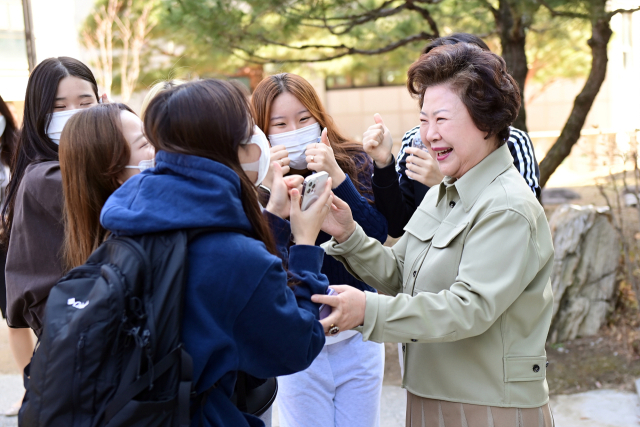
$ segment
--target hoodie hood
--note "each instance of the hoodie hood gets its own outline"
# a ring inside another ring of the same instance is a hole
[[[195,156],[159,151],[156,155],[156,166],[130,178],[109,197],[102,210],[100,219],[102,226],[117,235],[135,235],[181,229],[211,227],[233,227],[251,231],[251,226],[242,206],[240,177],[231,169],[213,160]]]

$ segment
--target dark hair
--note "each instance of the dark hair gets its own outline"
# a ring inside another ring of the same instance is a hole
[[[6,119],[6,126],[0,138],[0,159],[3,165],[11,167],[12,159],[18,142],[19,134],[13,115],[0,95],[0,114]]]
[[[443,84],[449,85],[460,98],[478,129],[487,133],[485,140],[497,134],[498,146],[505,143],[509,136],[509,127],[517,117],[521,102],[519,89],[514,79],[507,73],[505,62],[500,56],[467,43],[459,43],[454,45],[446,45],[435,48],[412,64],[408,72],[407,88],[411,94],[419,99],[419,104],[422,109],[425,91],[428,87]]]
[[[159,93],[150,102],[145,113],[144,126],[147,137],[156,150],[198,156],[218,162],[232,169],[239,176],[241,187],[241,198],[244,210],[251,224],[257,239],[263,242],[271,253],[276,254],[274,241],[268,226],[262,215],[255,187],[243,171],[238,155],[239,146],[250,138],[253,133],[254,121],[251,112],[251,106],[247,98],[239,88],[230,82],[210,79],[187,83]]]
[[[349,176],[355,187],[361,194],[365,193],[372,194],[370,189],[365,188],[359,180],[359,174],[368,171],[368,164],[365,160],[356,164],[355,157],[361,157],[366,158],[362,144],[349,140],[341,134],[330,115],[326,111],[312,85],[302,77],[292,73],[282,73],[267,77],[260,82],[254,91],[252,97],[252,102],[255,112],[257,125],[265,134],[269,135],[270,119],[270,109],[275,98],[284,92],[289,92],[299,100],[319,124],[321,128],[327,127],[327,134],[337,163],[344,173]],[[370,204],[374,203],[369,199]]]
[[[96,80],[91,71],[85,64],[73,58],[67,57],[58,58],[49,58],[43,61],[34,69],[29,78],[25,98],[23,123],[21,133],[12,163],[12,177],[8,186],[7,199],[2,209],[2,218],[3,238],[7,241],[10,237],[16,195],[27,166],[33,163],[58,160],[58,146],[46,135],[46,130],[50,121],[50,114],[54,109],[55,98],[60,80],[71,75],[89,82],[92,86],[97,102],[99,98]]]
[[[80,112],[71,117],[65,126],[60,139],[59,155],[64,197],[65,239],[63,253],[66,264],[69,269],[84,263],[89,256],[105,239],[107,232],[101,225],[99,219],[101,210],[107,199],[120,185],[119,178],[130,158],[130,147],[122,132],[121,111],[127,111],[135,114],[128,106],[118,103],[97,105]]]
[[[432,40],[424,49],[422,53],[425,54],[429,53],[431,50],[437,47],[447,45],[454,45],[458,43],[467,43],[475,45],[482,49],[486,51],[491,51],[490,50],[486,43],[479,37],[475,35],[468,33],[455,33],[448,36],[440,37]]]

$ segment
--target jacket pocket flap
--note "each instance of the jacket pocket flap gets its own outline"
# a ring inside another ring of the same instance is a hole
[[[404,230],[422,241],[427,241],[433,238],[434,235],[440,226],[441,222],[429,214],[419,209],[417,209],[405,227]]]
[[[443,248],[448,246],[451,242],[454,239],[468,226],[468,222],[457,224],[452,224],[447,222],[443,222],[433,238],[432,246],[436,248]]]
[[[546,356],[539,356],[535,357],[504,357],[505,382],[513,382],[532,381],[543,380],[546,375],[546,364],[547,360]]]

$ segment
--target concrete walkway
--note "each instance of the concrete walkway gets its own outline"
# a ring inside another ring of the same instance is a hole
[[[551,400],[551,405],[557,427],[640,427],[640,400],[637,394],[612,390],[597,390],[578,394],[554,396]],[[404,427],[405,418],[406,395],[404,390],[397,386],[383,386],[380,427]],[[0,375],[0,413],[10,407],[20,396],[22,392],[22,378],[18,375]],[[5,417],[0,414],[0,427],[17,427],[17,417]],[[277,407],[274,411],[274,418],[273,427],[278,427]]]

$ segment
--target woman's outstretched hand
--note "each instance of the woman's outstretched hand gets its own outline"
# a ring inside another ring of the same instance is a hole
[[[305,211],[301,211],[300,204],[301,197],[300,192],[297,188],[289,190],[290,200],[290,218],[291,230],[295,243],[301,245],[314,245],[324,220],[328,213],[334,197],[331,191],[332,179],[328,177],[327,184],[317,200]]]
[[[326,217],[322,225],[322,230],[335,238],[338,243],[341,243],[347,240],[354,232],[356,224],[352,217],[351,209],[348,204],[336,196],[334,194],[333,202],[329,213]]]
[[[337,325],[339,331],[344,331],[352,329],[363,324],[364,320],[366,301],[365,293],[351,286],[345,285],[334,285],[330,287],[339,293],[335,296],[316,294],[310,298],[315,303],[326,304],[333,308],[331,314],[320,321],[324,329],[326,335],[334,335],[329,332],[333,330],[335,335],[335,328]]]

